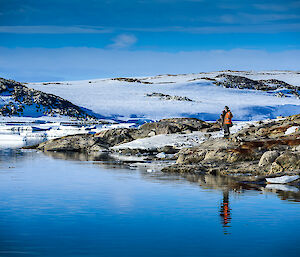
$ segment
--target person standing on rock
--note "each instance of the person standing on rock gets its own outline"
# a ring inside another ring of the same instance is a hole
[[[222,127],[223,125],[224,133],[224,138],[229,138],[230,132],[230,128],[232,125],[232,118],[233,116],[228,106],[225,106],[223,111],[221,115]]]

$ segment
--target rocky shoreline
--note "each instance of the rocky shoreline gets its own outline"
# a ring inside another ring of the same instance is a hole
[[[105,153],[113,155],[117,154],[124,157],[140,157],[141,161],[149,163],[156,161],[165,161],[161,168],[161,172],[187,174],[210,174],[230,177],[236,181],[247,183],[266,183],[265,178],[286,175],[298,175],[300,171],[300,114],[288,117],[272,120],[262,121],[248,125],[234,133],[229,140],[222,138],[221,127],[218,123],[210,123],[192,118],[177,118],[161,120],[157,122],[147,123],[137,128],[121,128],[104,130],[96,134],[85,134],[62,137],[39,144],[35,148],[42,151],[59,152],[80,152],[89,154],[96,153]],[[183,140],[195,137],[196,135],[199,140],[190,145],[167,143],[173,138]],[[154,142],[151,147],[141,148],[137,142],[150,142]],[[165,144],[155,144],[156,140],[166,140]],[[300,179],[289,183],[295,185],[300,185]],[[122,159],[126,162],[126,158]]]

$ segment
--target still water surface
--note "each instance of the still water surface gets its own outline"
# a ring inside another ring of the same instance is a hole
[[[214,177],[182,177],[157,173],[148,173],[142,170],[133,170],[101,161],[80,161],[76,158],[60,155],[47,156],[34,151],[0,150],[0,256],[133,256],[273,256],[300,256],[300,201],[300,196],[298,192],[282,193],[268,192],[264,190],[242,189],[232,185],[227,181]]]

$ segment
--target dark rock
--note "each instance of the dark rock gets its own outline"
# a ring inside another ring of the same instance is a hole
[[[156,97],[162,100],[166,100],[181,101],[188,101],[192,102],[194,101],[190,99],[190,98],[178,96],[173,96],[165,94],[159,93],[155,93],[155,92],[150,94],[146,94],[147,97]]]
[[[262,82],[250,79],[246,77],[232,75],[226,74],[221,74],[215,77],[217,78],[221,78],[222,80],[214,82],[214,84],[228,88],[248,89],[263,90],[269,90],[272,88],[266,85]]]
[[[166,154],[174,154],[178,152],[179,150],[175,148],[172,146],[167,145],[167,146],[162,147],[157,149],[158,152],[164,152]]]
[[[127,78],[121,77],[119,78],[113,78],[112,80],[122,81],[129,82],[135,82],[145,84],[154,84],[151,82],[143,81],[139,79],[133,78]]]
[[[298,88],[294,86],[283,81],[275,79],[268,79],[266,80],[259,80],[259,82],[261,82],[270,87],[274,89],[281,88],[293,89],[297,89]]]
[[[213,83],[219,86],[222,86],[226,88],[250,89],[266,91],[273,90],[280,88],[285,88],[293,90],[297,94],[298,94],[297,89],[298,91],[298,88],[283,81],[278,80],[274,79],[264,80],[253,80],[246,77],[233,75],[225,74],[221,74],[215,77],[221,79]],[[277,96],[282,97],[285,95],[281,92],[280,91],[277,95]]]

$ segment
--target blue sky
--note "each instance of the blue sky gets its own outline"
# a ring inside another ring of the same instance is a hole
[[[132,76],[153,74],[158,70],[162,73],[195,72],[227,68],[252,69],[256,67],[260,69],[291,69],[298,70],[297,62],[300,56],[300,0],[274,0],[270,1],[248,0],[142,0],[8,0],[0,0],[0,76],[7,76],[17,79],[26,80],[77,79],[124,75]],[[207,65],[208,60],[200,57],[211,56],[216,61]],[[60,69],[56,70],[50,64],[56,63]],[[275,61],[278,56],[287,62]],[[91,56],[90,63],[86,60],[87,53]],[[249,58],[249,63],[241,61]],[[76,72],[72,73],[72,66]],[[241,60],[237,59],[239,53]],[[174,65],[175,60],[179,65]]]

